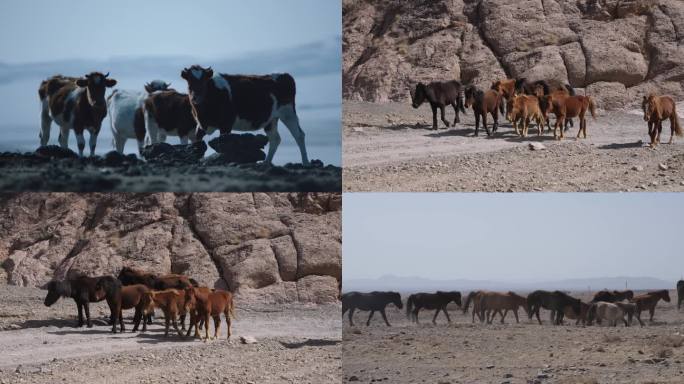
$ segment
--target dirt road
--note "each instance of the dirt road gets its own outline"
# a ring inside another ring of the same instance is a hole
[[[656,310],[654,323],[641,327],[576,326],[573,321],[561,326],[549,325],[547,311],[542,311],[543,326],[529,320],[522,310],[519,325],[510,313],[506,318],[506,324],[495,323],[491,325],[472,324],[470,314],[464,315],[455,307],[450,309],[452,324],[448,325],[442,313],[437,319],[437,326],[430,322],[435,311],[421,311],[419,325],[409,323],[404,312],[388,306],[388,315],[392,327],[386,327],[380,316],[374,317],[370,326],[365,327],[368,311],[355,314],[356,327],[350,327],[346,318],[343,329],[343,373],[345,382],[426,383],[638,383],[682,383],[684,375],[684,313],[676,310],[676,292],[671,291],[672,303],[660,302]]]
[[[660,145],[655,151],[647,148],[649,137],[640,110],[600,112],[596,120],[588,119],[588,139],[575,140],[578,124],[567,132],[568,136],[561,142],[556,141],[548,130],[542,137],[536,137],[536,126],[530,127],[530,135],[524,139],[517,137],[509,124],[501,117],[499,131],[489,138],[481,127],[479,137],[474,137],[474,118],[471,110],[465,115],[461,115],[461,123],[446,130],[441,122],[438,131],[431,128],[432,115],[427,104],[416,110],[408,104],[378,104],[358,102],[345,102],[343,116],[343,185],[345,191],[563,191],[684,191],[684,138],[675,137],[675,145]],[[661,141],[668,142],[670,135],[669,122],[665,122]],[[547,148],[542,150],[530,150],[529,143],[539,143]],[[447,120],[453,121],[453,109],[447,112]]]
[[[223,322],[221,339],[207,342],[180,338],[175,335],[165,338],[159,320],[145,333],[131,333],[130,318],[127,323],[128,333],[113,335],[103,319],[109,314],[105,304],[94,304],[90,314],[98,318],[93,328],[74,328],[76,308],[72,300],[60,300],[54,307],[46,308],[42,303],[46,291],[33,288],[2,286],[0,290],[0,346],[0,383],[30,383],[79,382],[206,383],[270,383],[293,382],[316,383],[338,381],[341,371],[339,305],[316,306],[298,305],[284,305],[273,307],[251,307],[238,305],[237,320],[233,322],[233,337],[228,342]],[[239,336],[251,336],[257,339],[257,344],[242,344]]]

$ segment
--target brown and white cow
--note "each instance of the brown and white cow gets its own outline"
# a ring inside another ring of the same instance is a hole
[[[92,72],[81,78],[66,77],[59,75],[54,76],[42,82],[39,89],[39,96],[42,104],[40,142],[42,146],[47,145],[49,139],[51,122],[54,120],[60,127],[59,143],[62,148],[67,148],[69,132],[73,129],[76,135],[79,152],[81,157],[86,143],[83,134],[85,130],[89,131],[90,156],[94,155],[96,144],[102,121],[107,113],[107,107],[105,101],[105,92],[107,87],[113,87],[118,81],[108,78],[109,73]]]
[[[193,115],[190,100],[187,94],[180,93],[173,90],[163,91],[152,93],[145,99],[143,111],[144,115],[144,124],[152,143],[165,142],[167,135],[179,137],[181,144],[187,144],[189,140],[195,143],[196,139],[196,128],[197,124]]]
[[[218,129],[222,135],[234,131],[252,131],[264,129],[269,139],[269,148],[265,162],[270,164],[281,140],[277,130],[277,122],[281,119],[293,136],[299,148],[303,165],[309,165],[305,144],[305,135],[300,126],[295,107],[296,84],[292,76],[286,73],[261,76],[216,74],[211,68],[204,68],[198,65],[194,65],[181,71],[181,77],[187,81],[193,116],[197,123],[196,134],[197,140]]]

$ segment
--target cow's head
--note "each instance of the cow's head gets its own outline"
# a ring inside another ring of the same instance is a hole
[[[189,68],[184,68],[180,76],[188,82],[188,91],[190,99],[193,104],[198,104],[202,103],[207,91],[209,82],[210,82],[213,76],[213,71],[211,67],[205,68],[198,65],[194,65]]]
[[[91,106],[98,107],[105,107],[105,91],[107,87],[113,87],[117,82],[115,79],[108,79],[109,73],[105,74],[98,72],[92,72],[84,77],[76,80],[76,84],[80,87],[86,88],[88,102]]]
[[[167,83],[161,80],[153,80],[152,82],[146,83],[144,87],[145,89],[148,93],[152,93],[157,91],[161,91],[169,89],[171,83]]]

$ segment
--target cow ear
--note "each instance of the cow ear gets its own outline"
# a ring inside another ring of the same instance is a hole
[[[79,78],[81,79],[77,79],[76,82],[77,86],[82,87],[86,87],[88,83],[88,81],[87,79]]]
[[[108,87],[112,87],[116,85],[117,83],[118,82],[114,79],[106,79],[105,82],[105,86]]]
[[[149,84],[145,84],[144,87],[144,89],[147,91],[145,92],[152,93],[153,91],[153,90]]]
[[[212,78],[214,73],[212,68],[210,67],[208,68],[207,68],[206,72],[205,72],[208,78]]]
[[[187,81],[188,77],[188,71],[189,70],[185,69],[181,72],[181,78],[186,79]]]

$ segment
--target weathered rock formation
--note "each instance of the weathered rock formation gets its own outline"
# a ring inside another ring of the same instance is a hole
[[[645,92],[658,91],[684,98],[684,1],[678,0],[428,0],[414,1],[392,0],[343,0],[343,91],[345,99],[379,102],[404,101],[409,98],[409,91],[415,83],[437,80],[456,79],[488,89],[493,79],[508,77],[525,77],[531,80],[552,79],[567,83],[596,98],[600,107],[611,109],[636,105]]]
[[[24,193],[0,197],[0,283],[28,286],[41,286],[53,278],[60,279],[82,273],[89,275],[117,274],[123,266],[129,266],[156,273],[186,273],[206,286],[232,289],[244,300],[271,302],[331,302],[337,300],[341,270],[341,194],[267,194],[263,193],[127,194]]]

